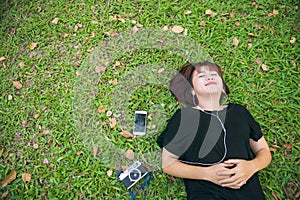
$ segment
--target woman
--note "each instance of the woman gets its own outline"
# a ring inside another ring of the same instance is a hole
[[[178,110],[169,121],[167,127],[159,137],[157,141],[162,149],[162,168],[165,173],[178,177],[183,178],[187,194],[187,199],[202,199],[206,200],[211,199],[216,200],[220,199],[237,200],[260,200],[265,198],[258,179],[257,172],[267,166],[271,160],[271,155],[266,141],[262,135],[260,127],[246,108],[240,105],[230,103],[224,106],[222,103],[227,94],[229,94],[229,90],[222,77],[222,72],[220,67],[215,64],[206,61],[201,63],[193,64],[188,64],[170,81],[170,88],[171,92],[179,102],[183,102],[189,105]]]

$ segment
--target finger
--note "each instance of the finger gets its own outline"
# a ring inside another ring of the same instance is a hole
[[[227,160],[223,163],[228,164],[230,163],[231,164],[237,164],[241,162],[241,160],[239,159],[230,159],[228,160]]]

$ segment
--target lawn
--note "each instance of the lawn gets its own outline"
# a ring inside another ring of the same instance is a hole
[[[299,199],[300,193],[299,133],[300,124],[299,87],[300,43],[299,4],[298,0],[282,0],[234,1],[204,0],[200,1],[184,0],[152,0],[62,1],[58,0],[46,1],[17,1],[1,0],[0,55],[1,104],[0,111],[0,198],[7,199],[130,199],[129,193],[120,181],[116,179],[118,169],[128,166],[135,160],[141,160],[154,174],[148,188],[138,195],[136,199],[143,199],[146,192],[146,199],[184,199],[186,195],[182,181],[165,174],[160,170],[160,149],[154,141],[166,125],[167,121],[180,106],[168,91],[168,80],[188,60],[200,61],[208,58],[223,67],[225,79],[231,91],[228,101],[245,105],[259,123],[272,152],[273,159],[270,165],[260,172],[259,176],[267,199]],[[134,110],[144,110],[148,111],[147,132],[145,136],[133,138],[126,132],[132,130]]]

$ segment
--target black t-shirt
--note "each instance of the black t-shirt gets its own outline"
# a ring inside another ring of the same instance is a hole
[[[161,148],[163,147],[172,153],[178,156],[180,161],[187,164],[203,166],[210,166],[224,161],[230,159],[242,159],[249,160],[253,158],[250,147],[249,138],[258,141],[262,136],[260,127],[246,108],[237,104],[229,104],[226,108],[220,111],[203,111],[188,107],[177,110],[171,119],[170,119],[166,128],[158,138],[157,142]],[[246,185],[237,190],[222,187],[207,181],[199,180],[184,179],[187,193],[189,199],[197,199],[202,195],[203,199],[218,199],[218,195],[222,199],[257,199],[255,200],[265,199],[258,180],[257,173],[248,180]]]

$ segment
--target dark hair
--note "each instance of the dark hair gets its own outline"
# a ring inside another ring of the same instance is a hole
[[[209,67],[210,70],[216,71],[221,78],[223,83],[223,88],[226,94],[230,93],[229,89],[225,82],[223,78],[223,73],[221,69],[217,64],[209,62],[210,61],[206,61],[198,63],[191,64],[193,63],[188,63],[186,64],[180,69],[178,74],[177,74],[171,79],[169,88],[172,94],[176,99],[177,101],[182,103],[186,103],[190,105],[195,106],[194,103],[198,103],[197,96],[193,97],[192,93],[191,92],[193,88],[192,77],[193,79],[193,72],[201,67],[205,66]],[[220,100],[221,102],[222,98],[223,100],[224,94],[222,94]]]

